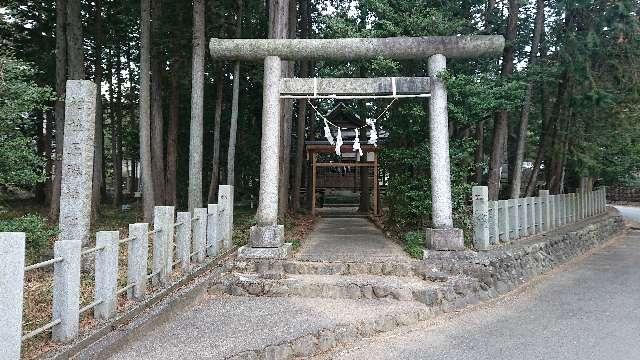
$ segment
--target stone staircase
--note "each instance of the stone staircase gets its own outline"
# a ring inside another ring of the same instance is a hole
[[[450,275],[430,268],[423,261],[358,262],[333,261],[329,262],[290,260],[255,260],[247,261],[237,260],[228,265],[227,275],[210,285],[210,294],[224,294],[240,298],[278,298],[305,301],[313,301],[319,304],[333,304],[337,301],[346,308],[362,306],[363,310],[370,306],[374,312],[344,321],[338,321],[319,330],[314,329],[281,339],[279,343],[235,354],[231,359],[282,359],[314,356],[359,339],[366,338],[407,325],[411,325],[441,313],[454,310],[490,297],[487,288],[483,289],[478,281],[464,275]]]

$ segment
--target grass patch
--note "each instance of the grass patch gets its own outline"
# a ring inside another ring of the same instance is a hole
[[[423,255],[423,251],[425,248],[424,244],[425,242],[425,234],[422,232],[415,231],[411,231],[404,234],[402,238],[405,251],[412,257],[418,259],[422,259]]]

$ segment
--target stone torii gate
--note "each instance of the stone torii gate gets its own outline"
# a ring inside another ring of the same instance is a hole
[[[284,227],[277,224],[278,206],[279,162],[280,141],[279,136],[281,99],[296,97],[322,97],[349,96],[366,98],[381,97],[408,97],[429,93],[432,195],[432,221],[434,228],[427,230],[427,246],[436,250],[459,250],[464,248],[462,230],[453,227],[452,215],[447,100],[446,88],[437,75],[446,69],[446,58],[467,58],[499,54],[504,49],[504,38],[500,36],[452,36],[447,37],[415,37],[316,39],[212,39],[209,46],[212,59],[259,61],[264,61],[262,128],[259,201],[256,217],[258,223],[250,229],[250,244],[239,250],[239,255],[245,257],[266,257],[281,258],[287,256],[291,244],[284,244]],[[428,59],[429,78],[404,78],[400,81],[394,78],[366,79],[306,79],[281,78],[281,60],[355,60],[370,59],[378,57],[397,59]]]

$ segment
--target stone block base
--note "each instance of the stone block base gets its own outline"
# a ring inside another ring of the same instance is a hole
[[[268,225],[264,226],[256,225],[250,228],[250,234],[249,243],[252,247],[259,248],[276,248],[282,246],[284,239],[284,225]]]
[[[248,245],[238,248],[238,258],[264,258],[279,259],[283,259],[287,257],[290,251],[292,244],[290,243],[285,243],[278,247],[267,247],[269,248],[261,247],[252,247]]]
[[[454,228],[449,228],[445,229],[426,229],[426,245],[429,250],[464,250],[464,238],[462,229]]]

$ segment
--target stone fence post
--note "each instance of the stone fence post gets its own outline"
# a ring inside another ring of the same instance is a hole
[[[549,190],[539,190],[539,198],[542,204],[541,209],[542,214],[542,218],[543,228],[542,226],[543,231],[550,231],[551,229],[550,223],[551,219],[551,208],[549,202]]]
[[[94,317],[99,320],[108,319],[115,313],[116,307],[117,284],[118,270],[119,231],[99,231],[96,235],[96,246],[102,250],[97,250],[95,258],[95,280],[94,295],[95,301],[101,302],[94,307]]]
[[[220,239],[222,249],[229,250],[233,246],[232,241],[233,233],[234,191],[234,187],[230,185],[220,185],[218,195],[218,207],[219,217],[217,235]]]
[[[180,267],[183,272],[189,270],[190,264],[191,240],[192,229],[191,218],[191,212],[178,212],[176,221],[181,224],[176,227],[176,255],[180,263]]]
[[[499,231],[498,208],[498,201],[489,201],[489,222],[490,244],[494,245],[499,243]]]
[[[207,216],[208,212],[207,208],[194,208],[193,213],[192,244],[192,251],[194,256],[193,260],[197,263],[201,263],[204,261],[206,253],[206,245],[207,223]]]
[[[174,206],[156,206],[154,209],[154,236],[152,258],[152,265],[153,273],[158,274],[152,278],[152,284],[167,284],[169,274],[171,273],[173,261]]]
[[[519,225],[520,225],[519,231],[520,237],[525,237],[529,235],[528,230],[528,218],[527,209],[528,211],[526,204],[527,203],[525,198],[517,198],[518,204]]]
[[[0,359],[19,359],[21,352],[23,300],[25,258],[25,242],[26,238],[25,233],[0,233],[0,314],[2,314],[2,326],[0,326]]]
[[[508,199],[509,209],[509,218],[510,236],[509,234],[511,240],[515,240],[520,237],[519,224],[518,203],[518,199]]]
[[[52,328],[52,337],[54,341],[67,342],[72,340],[77,337],[79,326],[80,279],[81,249],[82,242],[78,240],[73,241],[69,240],[57,241],[54,244],[54,258],[61,257],[63,260],[54,264],[53,299],[53,311],[52,315],[54,320],[60,320],[60,323],[56,325]]]
[[[536,234],[536,219],[535,198],[533,197],[529,197],[525,198],[528,206],[528,210],[529,235],[533,235]]]
[[[128,243],[127,284],[134,286],[127,293],[127,299],[142,300],[146,294],[147,280],[147,271],[149,231],[149,224],[144,223],[129,224],[129,236],[131,239]]]
[[[510,218],[509,213],[509,200],[499,200],[499,215],[498,215],[500,226],[500,234],[501,232],[500,240],[504,242],[510,242],[510,229],[509,222]]]
[[[219,211],[219,204],[208,204],[207,209],[207,224],[206,247],[207,247],[206,254],[208,256],[213,257],[217,256],[222,248],[222,239],[219,234],[219,230],[221,219]]]
[[[487,250],[490,248],[489,237],[489,217],[488,194],[488,188],[485,186],[474,186],[472,189],[473,211],[473,217],[474,235],[473,239],[474,245],[477,250]]]

